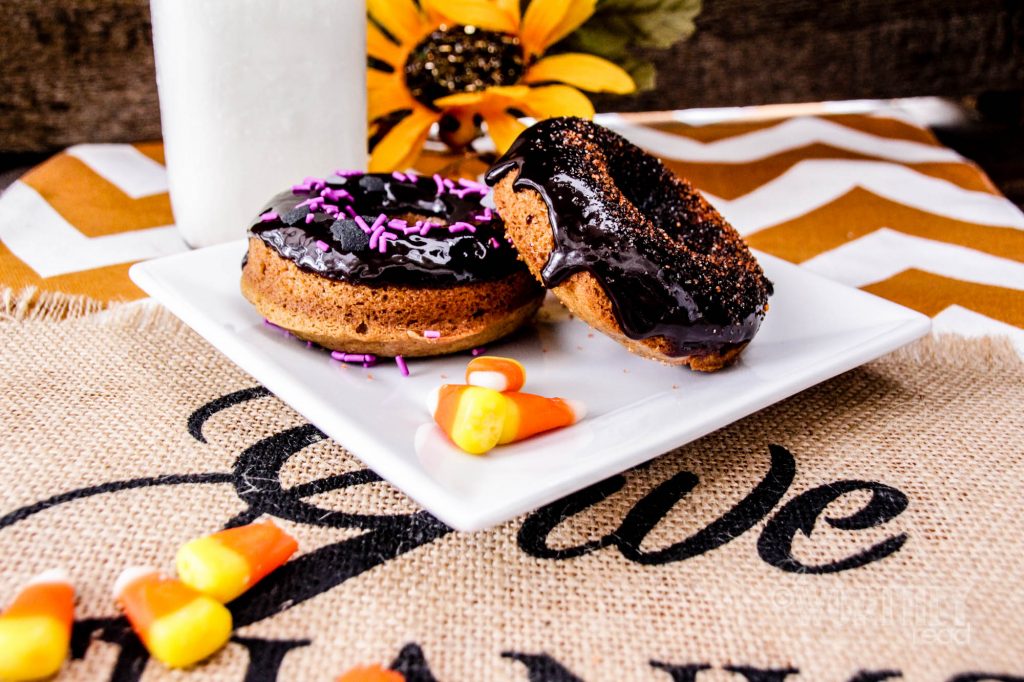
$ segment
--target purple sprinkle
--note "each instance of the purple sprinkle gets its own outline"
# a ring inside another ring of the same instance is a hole
[[[315,217],[316,217],[314,213],[310,213],[306,215],[305,219],[305,223],[308,224],[312,223],[315,219]]]
[[[397,239],[397,235],[387,232],[383,232],[380,236],[378,241],[379,253],[385,253],[387,249],[387,243],[388,239]]]
[[[476,227],[469,223],[461,221],[457,221],[459,222],[452,223],[448,228],[451,233],[457,233],[467,231],[474,233],[476,232]]]
[[[441,227],[441,225],[427,221],[423,223],[420,233],[422,235],[426,235],[430,229],[437,227]]]
[[[319,191],[325,187],[326,187],[326,183],[324,179],[313,177],[307,177],[303,179],[302,184],[308,186],[311,191]]]
[[[339,169],[334,171],[335,175],[346,178],[351,177],[355,177],[364,175],[364,172],[360,170],[343,170]]]
[[[415,225],[410,226],[404,221],[396,221],[394,220],[389,223],[389,227],[400,230],[406,235],[419,232],[422,228],[422,224],[421,222]],[[395,224],[400,223],[402,224]]]
[[[407,180],[414,183],[419,181],[419,176],[415,172],[411,171],[407,171],[405,174]]]
[[[450,189],[454,189],[455,185],[455,184],[451,179],[445,178],[443,181],[444,186],[448,188],[450,191]]]
[[[490,244],[492,248],[498,248],[500,247],[500,243],[496,238],[492,237],[491,237],[489,241],[489,245]]]
[[[331,205],[324,205],[323,209],[325,213],[333,217],[339,214],[340,210],[337,206]]]
[[[355,223],[367,234],[371,233],[371,228],[360,215],[356,213],[352,206],[346,206],[345,208]]]
[[[377,359],[375,355],[367,354],[352,354],[339,351],[331,351],[331,358],[346,363],[362,363],[366,366],[371,366],[377,362]]]
[[[327,252],[330,250],[330,246],[325,242],[321,240],[317,240],[316,243],[317,248],[323,252]]]
[[[351,200],[353,199],[352,195],[343,189],[338,189],[326,188],[321,191],[321,197],[328,200],[337,202],[343,200]]]
[[[407,221],[400,219],[395,218],[388,221],[387,226],[391,228],[405,231],[408,227]]]
[[[384,214],[380,214],[370,228],[371,235],[369,242],[369,248],[372,249],[377,248],[380,236],[386,229],[385,223],[387,219]]]
[[[484,191],[485,193],[488,191],[488,187],[481,183],[463,178],[460,178],[458,181],[461,186],[467,188],[475,189]]]
[[[437,190],[436,194],[439,196],[445,192],[445,186],[441,177],[439,174],[434,174],[433,179],[436,185]]]
[[[487,188],[469,187],[464,187],[460,189],[452,189],[451,193],[463,199],[469,194],[476,193],[480,194],[483,198],[487,193]]]
[[[402,173],[398,171],[394,171],[391,176],[396,180],[401,181],[405,181],[407,180],[406,176]]]
[[[275,220],[279,217],[277,213],[271,210],[266,213],[262,214],[260,218],[262,222],[267,222]]]
[[[409,370],[407,365],[402,355],[395,355],[395,361],[403,377],[404,376],[409,376]]]
[[[435,330],[425,330],[423,333],[423,337],[429,339],[436,339],[441,337],[440,332]]]
[[[298,184],[292,186],[292,193],[297,194],[308,193],[311,189],[310,185],[306,184]]]
[[[484,347],[478,347],[471,350],[471,355],[475,357],[480,355],[486,352],[486,348]]]

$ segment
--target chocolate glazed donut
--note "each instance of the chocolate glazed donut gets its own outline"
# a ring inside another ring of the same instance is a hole
[[[489,189],[478,182],[401,173],[369,174],[354,171],[323,178],[310,178],[271,199],[249,227],[249,249],[242,269],[241,292],[267,320],[300,338],[328,348],[355,354],[423,356],[455,352],[479,346],[508,334],[532,317],[545,295],[505,239],[502,220],[480,202]]]
[[[495,187],[494,198],[512,241],[534,276],[582,320],[643,356],[701,371],[714,371],[731,364],[755,335],[765,315],[772,286],[739,234],[687,181],[676,176],[656,158],[603,127],[576,117],[544,120],[523,132],[504,156],[487,172],[487,183]]]

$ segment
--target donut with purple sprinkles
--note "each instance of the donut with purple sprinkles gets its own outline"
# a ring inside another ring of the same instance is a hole
[[[303,340],[350,355],[419,357],[471,350],[508,334],[533,317],[543,298],[543,291],[508,244],[502,219],[482,202],[491,189],[475,180],[402,172],[370,174],[341,169],[324,178],[308,177],[272,198],[253,219],[248,229],[249,246],[242,268],[241,291],[267,321]]]

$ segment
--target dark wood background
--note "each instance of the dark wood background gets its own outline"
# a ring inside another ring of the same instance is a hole
[[[1014,143],[1020,145],[1021,95],[1024,90],[1024,0],[706,0],[694,37],[668,50],[650,53],[660,72],[657,89],[626,98],[601,98],[598,106],[605,110],[654,110],[700,106],[723,106],[836,99],[943,95],[978,105],[980,127],[950,132],[950,140],[971,150],[999,181],[1002,165],[1014,166],[1014,158],[1004,159]],[[147,0],[0,0],[0,174],[78,141],[130,141],[160,137]],[[1011,154],[1020,163],[1024,144]],[[1011,186],[1008,191],[1024,193],[1024,187]]]

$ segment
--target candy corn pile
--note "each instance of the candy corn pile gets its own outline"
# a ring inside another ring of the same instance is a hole
[[[180,547],[176,559],[178,578],[164,576],[154,569],[137,567],[126,568],[114,585],[114,597],[132,627],[152,656],[173,668],[188,667],[212,655],[227,643],[232,633],[232,615],[223,604],[237,597],[287,561],[298,548],[297,541],[268,519],[195,539]],[[0,680],[35,680],[56,674],[67,656],[74,615],[75,591],[67,575],[60,571],[47,571],[29,582],[0,616]]]
[[[471,454],[484,454],[498,445],[520,441],[540,433],[574,424],[585,416],[585,407],[581,402],[557,398],[551,398],[518,392],[524,386],[526,377],[524,367],[514,359],[491,356],[482,356],[473,359],[467,366],[465,385],[442,385],[432,397],[430,408],[434,420],[458,447]]]

